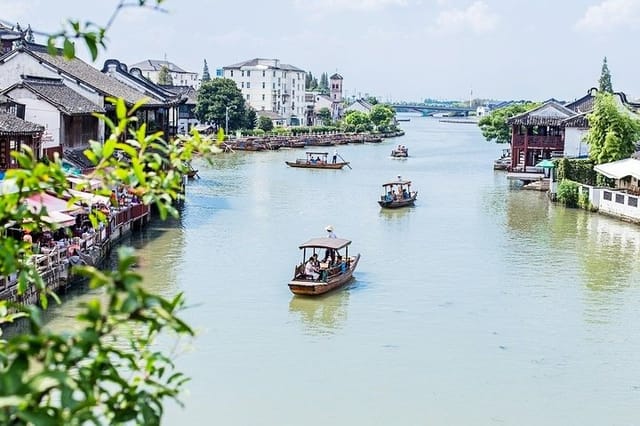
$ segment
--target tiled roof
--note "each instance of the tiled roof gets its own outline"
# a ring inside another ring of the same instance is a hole
[[[262,65],[271,68],[291,71],[295,71],[304,72],[304,70],[289,64],[280,63],[278,59],[274,59],[255,58],[250,60],[249,60],[226,66],[222,67],[225,69],[239,69],[246,66],[255,66]]]
[[[588,112],[584,112],[573,116],[562,121],[561,124],[565,127],[588,128],[589,124],[587,117]]]
[[[90,114],[95,112],[104,113],[104,109],[65,85],[60,79],[51,79],[32,77],[26,77],[21,84],[19,83],[6,90],[11,91],[13,87],[23,87],[40,96],[63,113],[67,115],[71,115]]]
[[[179,104],[182,100],[180,96],[176,96],[174,93],[144,77],[139,69],[135,68],[128,70],[126,64],[122,63],[116,59],[107,59],[101,72],[117,79],[112,73],[119,75],[125,80],[119,80],[139,91],[143,93],[147,96],[168,104]]]
[[[162,101],[146,95],[132,88],[112,77],[104,74],[95,68],[77,58],[69,60],[60,55],[51,55],[48,51],[48,47],[31,43],[26,43],[20,49],[32,55],[59,70],[81,81],[107,96],[115,97],[124,99],[127,103],[132,104],[144,99],[149,99],[145,106],[156,106],[163,105]]]
[[[588,112],[592,110],[594,105],[595,97],[594,91],[596,94],[598,89],[593,88],[588,91],[586,95],[569,103],[565,104],[565,108],[566,107],[578,113]]]
[[[63,158],[77,168],[83,170],[89,169],[96,166],[85,156],[84,152],[85,148],[80,148],[76,149],[70,148],[65,148],[63,152]]]
[[[159,71],[164,66],[168,67],[169,71],[173,72],[182,73],[191,73],[185,70],[173,63],[168,61],[162,60],[158,60],[148,59],[131,65],[130,68],[138,68],[143,71]]]
[[[343,78],[340,74],[336,73],[329,77],[329,78],[333,80],[337,79],[342,80],[343,80]]]
[[[511,125],[521,125],[530,126],[534,125],[545,126],[560,126],[562,121],[575,115],[575,112],[555,102],[551,101],[530,111],[528,111],[512,117],[506,122]]]
[[[162,88],[182,97],[187,99],[185,104],[191,104],[195,105],[197,102],[197,90],[190,86],[167,86],[161,85]]]
[[[266,117],[272,120],[284,120],[287,118],[280,116],[277,112],[271,111],[265,111],[259,110],[261,111],[256,111],[257,116],[261,117],[262,116]]]
[[[21,119],[11,114],[0,112],[0,135],[38,135],[44,131],[44,127]]]

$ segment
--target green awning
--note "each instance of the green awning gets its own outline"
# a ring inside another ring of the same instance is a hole
[[[548,159],[544,159],[535,165],[535,167],[548,168],[554,168],[555,166],[554,162],[553,161]]]

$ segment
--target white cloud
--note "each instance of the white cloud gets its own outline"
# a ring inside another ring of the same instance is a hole
[[[476,33],[486,33],[495,29],[499,21],[499,17],[496,13],[492,13],[487,5],[484,1],[476,1],[464,9],[458,9],[454,8],[440,12],[437,18],[434,30],[437,32],[451,33],[469,31]]]
[[[314,12],[328,14],[340,10],[366,11],[379,10],[389,7],[400,6],[407,6],[407,0],[294,0],[294,4],[301,9],[308,9]]]
[[[588,7],[585,13],[575,26],[578,30],[588,30],[592,31],[603,30],[612,30],[618,27],[628,27],[637,28],[640,24],[640,1],[636,0],[604,0],[599,4]]]

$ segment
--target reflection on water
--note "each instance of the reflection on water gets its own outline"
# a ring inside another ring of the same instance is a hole
[[[313,297],[293,296],[289,303],[289,312],[301,321],[304,326],[306,333],[314,335],[327,335],[334,334],[337,330],[343,326],[347,319],[347,311],[350,293],[349,288],[355,285],[354,280],[346,286],[323,296]]]

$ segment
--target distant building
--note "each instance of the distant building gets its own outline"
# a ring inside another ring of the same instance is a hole
[[[361,112],[366,113],[368,114],[371,110],[373,106],[372,104],[371,104],[367,101],[363,99],[357,99],[345,109],[345,112],[352,111],[357,111]]]
[[[332,118],[335,120],[341,118],[343,114],[342,105],[343,107],[343,77],[336,73],[329,77],[330,89],[330,96],[332,103],[331,112],[332,110]]]
[[[305,102],[305,70],[291,65],[282,63],[277,59],[270,59],[256,58],[223,67],[223,77],[232,79],[240,90],[247,103],[259,113],[264,110],[276,113],[278,117],[283,117],[289,125],[297,125],[304,124],[307,109]]]
[[[140,70],[141,75],[155,83],[158,84],[159,80],[160,71],[163,67],[167,67],[171,76],[173,85],[178,86],[189,86],[197,89],[200,84],[198,77],[198,73],[185,70],[173,63],[165,60],[158,60],[149,59],[133,64],[129,68],[131,72],[136,68]]]

